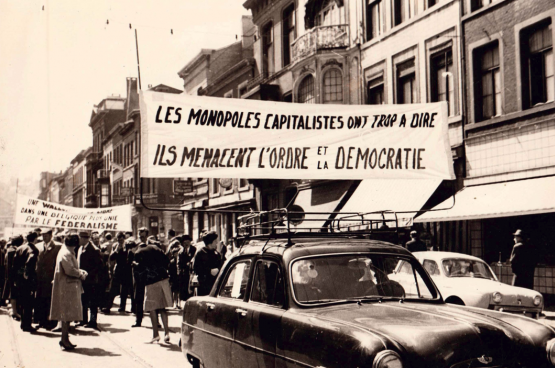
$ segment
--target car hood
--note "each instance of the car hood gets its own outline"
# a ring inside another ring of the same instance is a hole
[[[352,327],[357,327],[365,330],[382,340],[386,348],[396,350],[415,366],[432,366],[443,367],[474,360],[483,356],[492,358],[494,366],[509,361],[523,361],[529,364],[531,360],[542,359],[541,364],[545,362],[545,342],[554,336],[553,330],[538,322],[518,316],[511,317],[517,318],[518,324],[510,323],[502,313],[466,307],[426,303],[385,301],[381,303],[376,302],[344,305],[340,308],[322,308],[310,314],[315,317],[330,321],[341,322]]]
[[[503,299],[500,305],[512,305],[516,306],[521,305],[523,306],[534,307],[533,301],[536,296],[541,296],[540,293],[534,290],[513,286],[497,281],[478,278],[464,278],[462,277],[456,278],[434,277],[434,281],[444,296],[454,294],[475,293],[492,295],[495,292],[499,292],[503,295]],[[518,299],[522,302],[519,305]]]

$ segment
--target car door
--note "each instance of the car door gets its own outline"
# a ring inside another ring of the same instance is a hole
[[[224,272],[226,272],[218,290],[215,298],[206,302],[205,330],[208,336],[207,343],[203,349],[203,357],[204,365],[209,368],[229,366],[232,355],[233,344],[238,315],[237,311],[245,296],[247,283],[250,271],[251,263],[251,259],[240,259],[229,265]]]
[[[285,311],[285,295],[284,274],[280,265],[277,261],[269,259],[258,259],[255,264],[249,301],[246,306],[247,313],[253,317],[249,320],[245,319],[239,319],[236,339],[236,343],[241,344],[253,341],[256,353],[256,362],[252,366],[268,368],[276,367],[276,355],[283,356],[281,338],[281,318]]]

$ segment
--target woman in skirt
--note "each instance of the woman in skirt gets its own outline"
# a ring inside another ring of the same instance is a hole
[[[168,320],[168,315],[166,309],[172,307],[172,294],[170,286],[168,273],[169,259],[160,248],[152,244],[148,244],[147,246],[139,249],[135,254],[135,260],[144,274],[143,276],[145,281],[146,289],[144,307],[144,312],[149,312],[152,323],[153,337],[148,343],[157,343],[160,341],[157,314],[160,314],[165,334],[164,342],[169,343],[170,339]]]

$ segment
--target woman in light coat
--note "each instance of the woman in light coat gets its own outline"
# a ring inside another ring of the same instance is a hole
[[[78,268],[78,263],[75,254],[75,249],[79,244],[79,237],[76,235],[70,235],[65,240],[64,244],[57,255],[55,273],[53,282],[51,310],[49,320],[57,320],[62,322],[62,334],[60,343],[60,347],[65,350],[70,350],[76,347],[69,340],[69,323],[72,321],[82,321],[83,315],[81,296],[83,290],[81,281],[86,278],[87,272]]]

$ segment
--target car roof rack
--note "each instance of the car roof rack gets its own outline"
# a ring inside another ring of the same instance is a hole
[[[396,211],[386,210],[360,213],[350,212],[314,212],[292,211],[282,207],[268,211],[255,211],[238,217],[239,225],[237,229],[236,240],[261,239],[288,239],[288,245],[294,245],[292,238],[323,237],[336,237],[363,238],[387,241],[399,245],[399,221]]]

